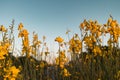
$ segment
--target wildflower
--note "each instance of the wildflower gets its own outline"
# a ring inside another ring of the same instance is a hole
[[[0,27],[0,31],[5,32],[6,30],[4,26],[2,24]]]
[[[60,64],[60,68],[64,68],[64,64]]]
[[[74,37],[69,41],[70,47],[69,46],[70,51],[74,51],[75,53],[79,53],[82,47],[82,43],[81,42],[78,38],[78,36],[74,36],[76,37],[72,36]]]
[[[28,33],[29,34],[27,30],[25,29],[24,29],[21,31],[20,32],[18,36],[19,37],[28,37]]]
[[[18,30],[22,30],[23,28],[23,24],[21,22],[18,27]]]
[[[81,28],[84,29],[85,23],[84,22],[80,24]]]
[[[112,22],[112,18],[109,18],[108,21],[108,23],[111,23]]]
[[[67,77],[71,75],[66,68],[64,68],[63,73],[65,77]]]
[[[24,47],[28,47],[29,46],[29,42],[28,38],[25,38],[23,41],[23,45]]]
[[[54,60],[56,60],[56,64],[59,65],[59,58],[58,57]]]
[[[62,43],[64,40],[60,37],[56,37],[55,41],[59,42],[57,43]]]
[[[40,68],[44,68],[45,65],[44,62],[41,62],[40,64]]]
[[[111,22],[110,26],[114,28],[117,24],[117,21],[115,20]]]
[[[17,76],[20,71],[19,69],[18,69],[14,66],[13,65],[10,69],[10,71],[11,71],[13,75],[11,76],[16,77],[17,77]]]
[[[0,46],[0,59],[5,59],[5,57],[3,56],[7,55],[8,51],[9,44],[8,46],[8,44],[4,44],[6,45]]]
[[[11,80],[16,80],[17,77],[20,71],[20,70],[15,67],[16,66],[12,66],[8,68],[9,69],[4,68],[4,72],[6,73],[4,76],[4,80],[8,79]]]
[[[27,37],[29,33],[28,32],[25,28],[22,32],[23,36],[26,37]]]
[[[93,50],[94,54],[94,56],[98,55],[102,56],[102,52],[100,48],[97,46],[95,46]]]

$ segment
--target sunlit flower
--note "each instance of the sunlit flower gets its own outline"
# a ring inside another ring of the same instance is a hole
[[[56,37],[55,41],[59,42],[57,43],[61,43],[65,40],[63,39],[59,36],[60,37]]]
[[[2,24],[0,27],[0,31],[5,32],[6,30],[4,26]]]
[[[82,47],[82,43],[81,42],[78,38],[78,36],[74,36],[69,42],[70,45],[69,48],[71,52],[79,53]],[[76,39],[75,40],[75,38],[76,38]]]
[[[23,28],[23,24],[21,22],[18,27],[18,30],[22,30]]]
[[[84,29],[85,25],[84,21],[83,23],[80,24],[80,26],[83,30]]]
[[[8,55],[8,51],[9,53],[8,49],[10,45],[6,43],[7,44],[5,44],[2,46],[0,46],[0,59],[5,59],[5,55]]]
[[[29,34],[27,30],[25,29],[24,29],[21,31],[20,32],[18,36],[19,37],[28,37],[28,33]]]

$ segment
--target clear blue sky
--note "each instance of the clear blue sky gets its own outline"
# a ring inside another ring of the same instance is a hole
[[[108,19],[110,14],[116,19],[117,19],[119,23],[120,19],[120,1],[118,0],[0,0],[0,25],[4,24],[7,28],[11,23],[12,19],[16,20],[15,21],[15,30],[17,30],[18,25],[21,21],[23,23],[25,27],[30,33],[31,36],[32,34],[32,32],[35,31],[37,32],[40,38],[41,39],[43,35],[47,36],[47,39],[48,43],[54,43],[54,41],[55,37],[60,36],[66,39],[67,36],[65,34],[67,28],[71,30],[72,30],[73,33],[79,33],[79,29],[78,27],[81,22],[85,19],[89,19],[98,20],[101,24],[106,23],[107,19]],[[16,39],[17,41],[19,40],[17,39]],[[16,31],[15,33],[17,33]]]

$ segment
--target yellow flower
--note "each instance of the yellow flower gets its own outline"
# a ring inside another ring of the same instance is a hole
[[[9,80],[16,80],[17,77],[20,71],[20,70],[15,67],[16,66],[12,66],[8,68],[9,69],[4,68],[4,72],[6,73],[4,76],[4,80],[8,79]]]
[[[40,68],[44,68],[45,65],[44,62],[41,62],[40,64]]]
[[[83,23],[80,24],[81,28],[84,29],[85,25],[84,21]]]
[[[23,24],[21,22],[18,27],[18,30],[22,30],[23,28]]]
[[[74,36],[73,37],[69,42],[70,46],[69,45],[69,50],[76,53],[79,53],[82,47],[82,44],[78,37],[78,35]]]
[[[115,20],[111,22],[110,26],[113,28],[117,25],[117,21]]]
[[[94,56],[98,55],[102,56],[102,54],[101,49],[97,46],[95,46],[93,50],[94,54]]]
[[[56,64],[59,65],[59,58],[58,57],[54,60],[56,60]]]
[[[98,51],[94,48],[93,51],[95,53]]]
[[[10,80],[17,80],[14,78],[10,78]]]
[[[64,64],[60,64],[60,68],[64,68]]]
[[[110,24],[112,22],[112,18],[109,18],[108,21]]]
[[[96,34],[96,35],[98,38],[101,34],[102,33],[98,31]]]
[[[4,26],[2,24],[0,27],[0,31],[1,31],[5,32],[6,30]]]
[[[29,46],[29,42],[28,38],[25,38],[23,41],[23,45],[24,47],[28,47]]]
[[[28,33],[29,34],[27,30],[25,29],[24,29],[21,31],[20,32],[18,36],[19,37],[28,37]]]
[[[18,77],[17,76],[20,71],[19,69],[18,69],[14,66],[13,65],[10,69],[11,73],[12,71],[12,76],[14,77]]]
[[[67,69],[64,68],[64,73],[67,73]]]
[[[55,41],[59,42],[57,43],[61,43],[65,40],[60,37],[56,37]]]
[[[65,77],[67,77],[71,75],[66,68],[64,68],[63,73]]]
[[[4,47],[6,48],[6,49],[10,47],[10,43],[5,43]]]
[[[8,51],[8,45],[2,45],[4,46],[0,46],[0,59],[5,59],[4,55],[7,55]]]
[[[27,37],[29,33],[28,32],[25,28],[22,32],[23,36],[26,37]]]

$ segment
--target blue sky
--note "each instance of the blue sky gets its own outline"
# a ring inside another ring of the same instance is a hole
[[[35,31],[37,32],[41,40],[43,35],[47,36],[47,41],[50,45],[51,46],[51,44],[55,43],[54,41],[55,37],[60,36],[66,39],[67,39],[67,36],[65,34],[67,28],[71,30],[73,35],[73,33],[79,33],[79,24],[85,19],[89,20],[90,19],[94,20],[98,20],[98,22],[102,24],[106,22],[109,17],[110,13],[119,23],[120,19],[120,9],[119,11],[120,5],[120,1],[118,0],[0,0],[0,25],[4,24],[7,28],[11,23],[12,19],[16,20],[15,21],[15,34],[17,34],[17,30],[16,32],[19,23],[21,22],[23,23],[25,27],[30,33],[31,36],[32,34],[32,32]],[[16,39],[16,43],[19,43],[19,40],[21,39]],[[55,46],[53,45],[52,45],[53,48]]]

